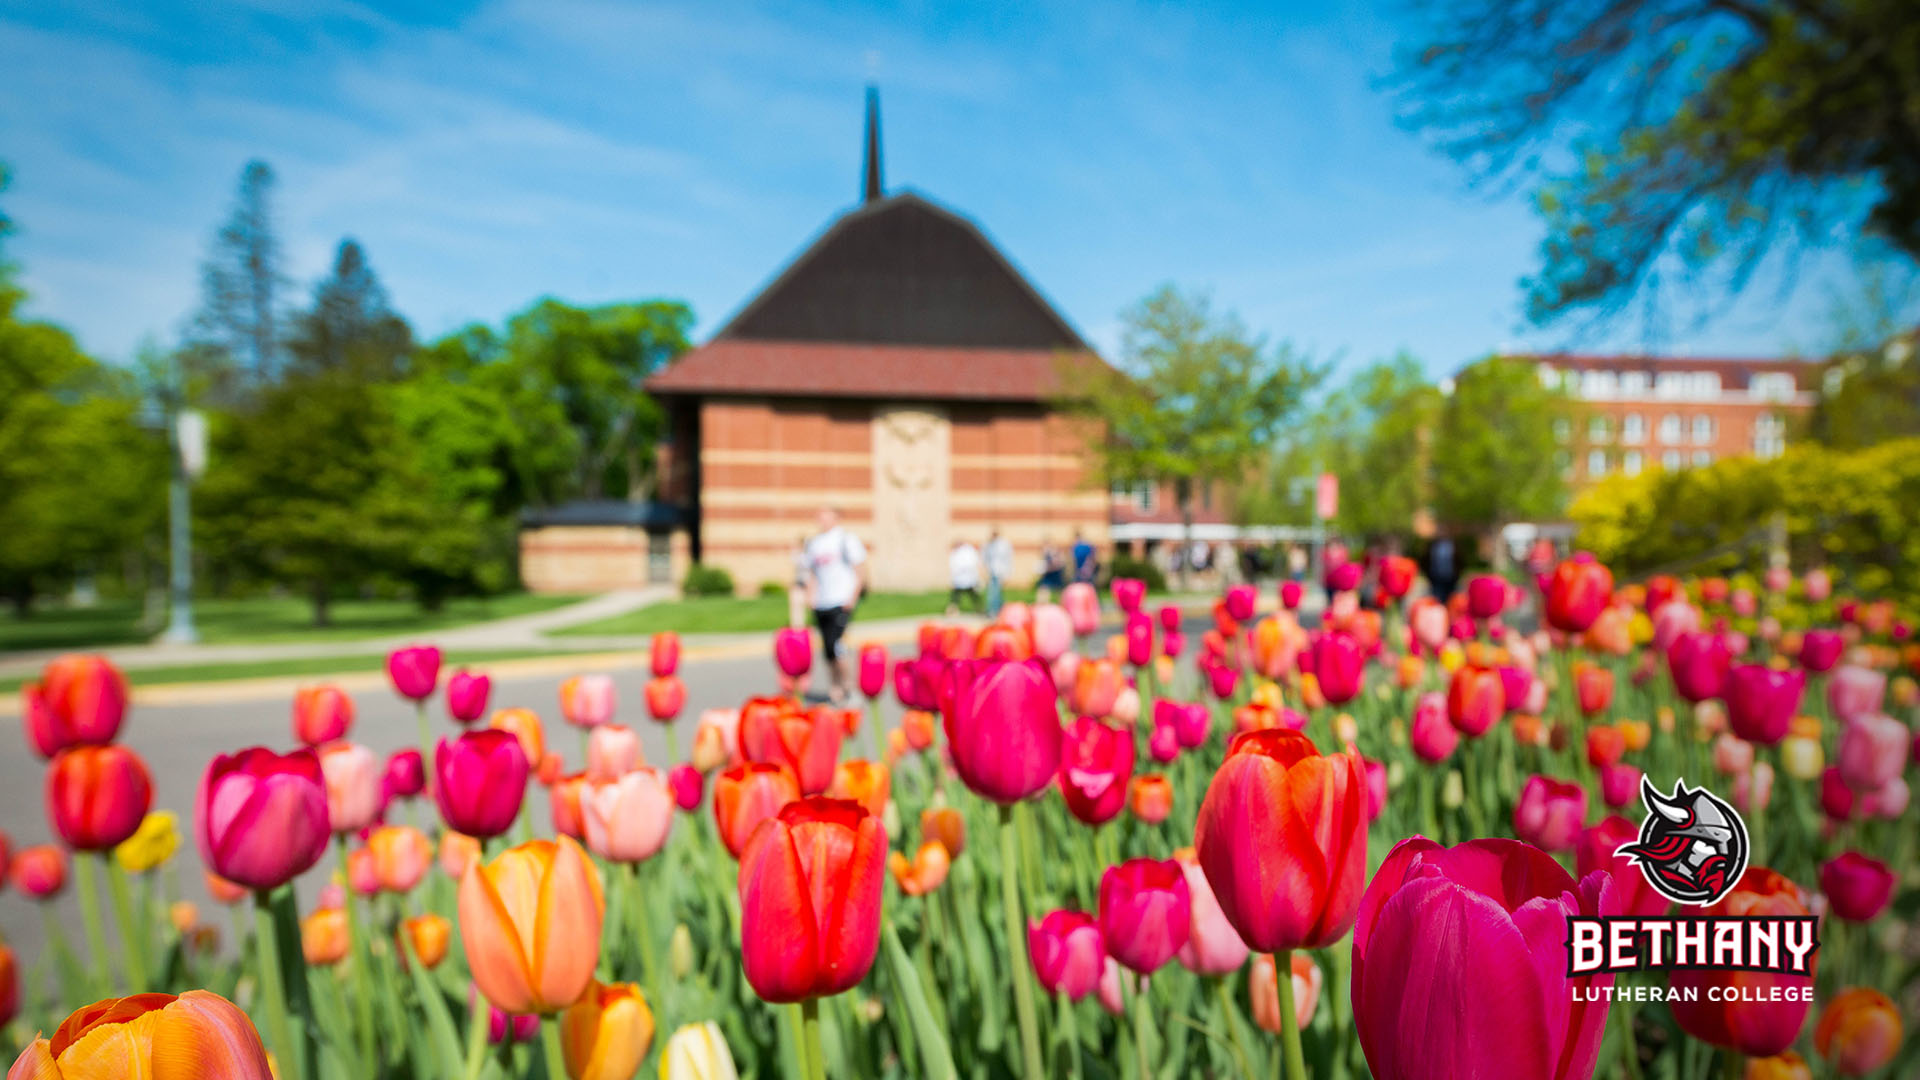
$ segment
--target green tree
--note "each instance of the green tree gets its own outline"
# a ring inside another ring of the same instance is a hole
[[[1785,241],[1822,238],[1835,228],[1863,225],[1908,255],[1920,255],[1920,6],[1909,0],[1442,0],[1412,9],[1427,25],[1401,59],[1404,116],[1485,182],[1535,185],[1547,230],[1537,269],[1525,282],[1528,314],[1542,324],[1577,311],[1616,312],[1657,278],[1696,278],[1717,269],[1719,283],[1738,289],[1767,252]]]
[[[1572,406],[1562,390],[1544,385],[1532,361],[1497,356],[1481,360],[1459,372],[1441,407],[1431,453],[1435,510],[1440,520],[1455,527],[1490,531],[1515,521],[1550,519],[1560,515],[1566,499],[1566,487],[1558,454],[1555,420],[1572,418]]]
[[[234,401],[244,388],[277,377],[283,338],[281,290],[285,282],[271,207],[274,173],[266,162],[253,159],[243,168],[233,210],[217,234],[202,268],[202,303],[189,326],[189,349],[183,353],[183,362],[190,367],[191,383],[217,400]]]
[[[1341,435],[1344,451],[1333,467],[1341,481],[1342,496],[1338,524],[1343,532],[1361,535],[1410,534],[1416,513],[1430,505],[1430,449],[1444,397],[1428,379],[1417,359],[1403,352],[1390,360],[1380,361],[1357,373],[1343,392],[1347,420]]]
[[[348,237],[339,244],[332,273],[316,287],[313,306],[294,321],[286,348],[291,357],[293,371],[303,374],[341,372],[361,381],[384,382],[401,378],[414,349],[412,334],[405,320],[391,310],[384,290],[358,242]]]
[[[1169,284],[1122,312],[1123,333],[1117,366],[1062,363],[1063,404],[1098,421],[1101,435],[1091,446],[1108,481],[1169,481],[1190,543],[1194,500],[1199,485],[1217,482],[1238,485],[1248,480],[1267,457],[1284,424],[1324,375],[1324,368],[1294,354],[1288,345],[1270,348],[1231,313],[1215,313],[1205,295],[1183,293]]]

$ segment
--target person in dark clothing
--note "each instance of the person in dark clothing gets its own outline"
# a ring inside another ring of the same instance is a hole
[[[1443,603],[1447,602],[1457,586],[1460,574],[1459,560],[1455,543],[1451,537],[1442,535],[1435,538],[1428,546],[1424,568],[1433,596]]]

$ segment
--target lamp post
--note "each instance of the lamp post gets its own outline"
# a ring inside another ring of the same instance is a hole
[[[192,409],[174,410],[168,428],[171,472],[169,498],[170,569],[169,580],[169,623],[161,639],[168,644],[195,644],[199,639],[193,613],[190,496],[190,485],[204,470],[206,462],[206,427],[204,414]]]

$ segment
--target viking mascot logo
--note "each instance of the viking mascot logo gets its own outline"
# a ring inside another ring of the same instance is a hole
[[[1680,903],[1703,906],[1714,903],[1742,877],[1749,860],[1748,832],[1737,810],[1703,788],[1688,788],[1683,779],[1676,779],[1672,795],[1664,795],[1644,776],[1640,791],[1648,812],[1636,842],[1621,846],[1616,852],[1639,865],[1648,882],[1660,893]]]

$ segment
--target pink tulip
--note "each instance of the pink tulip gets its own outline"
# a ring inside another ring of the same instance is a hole
[[[812,642],[807,630],[796,628],[783,628],[774,633],[774,659],[779,670],[789,679],[797,679],[810,672],[812,659]]]
[[[1603,801],[1608,807],[1616,809],[1624,808],[1637,800],[1643,772],[1638,768],[1626,763],[1613,763],[1598,769]]]
[[[587,737],[587,777],[592,784],[611,781],[628,772],[641,763],[642,755],[640,735],[629,727],[609,723],[593,727]]]
[[[363,745],[344,742],[333,742],[318,751],[319,764],[323,774],[331,826],[335,833],[356,833],[372,824],[380,811],[384,769],[381,761],[373,751]]]
[[[1417,700],[1409,734],[1413,750],[1424,762],[1437,763],[1445,760],[1455,751],[1460,735],[1450,720],[1445,696],[1436,690],[1425,693]]]
[[[1145,985],[1146,980],[1130,971],[1125,970],[1110,954],[1105,959],[1097,990],[1097,997],[1102,1007],[1115,1017],[1124,1017],[1127,1002],[1135,999]]]
[[[1064,588],[1061,595],[1061,604],[1069,616],[1074,634],[1078,636],[1085,636],[1096,631],[1099,624],[1099,597],[1093,586],[1085,582],[1074,582]]]
[[[1896,820],[1904,814],[1910,799],[1910,789],[1904,778],[1896,776],[1880,788],[1860,795],[1857,805],[1860,815],[1866,818],[1877,818],[1885,820]]]
[[[1190,899],[1190,930],[1188,940],[1176,953],[1179,964],[1200,975],[1223,975],[1239,969],[1247,960],[1250,950],[1237,931],[1227,919],[1205,876],[1192,849],[1183,849],[1175,854],[1175,859],[1186,881]]]
[[[1035,661],[958,661],[947,666],[939,693],[944,725],[955,771],[971,790],[993,801],[1010,805],[1038,792],[1053,781],[1061,762],[1061,730],[1057,709],[1058,696],[1045,669]]]
[[[1071,1001],[1079,1001],[1097,989],[1107,960],[1105,948],[1098,925],[1092,916],[1080,911],[1053,911],[1040,921],[1029,921],[1028,936],[1029,951],[1037,979],[1049,993],[1065,994]]]
[[[1141,975],[1151,975],[1188,943],[1191,931],[1191,893],[1179,862],[1137,858],[1106,869],[1099,887],[1098,919],[1102,937],[1112,958]]]
[[[326,783],[318,760],[311,750],[301,749],[283,756],[258,747],[215,757],[204,774],[197,794],[195,814],[196,843],[206,867],[221,878],[252,889],[274,889],[313,867],[324,854],[331,834]]]
[[[1388,797],[1387,771],[1383,762],[1369,758],[1363,758],[1367,795],[1366,809],[1368,822],[1376,820],[1384,808]]]
[[[691,764],[683,763],[673,767],[668,773],[667,781],[673,793],[676,805],[683,811],[692,812],[698,809],[703,796],[704,774]]]
[[[442,738],[436,746],[434,794],[444,821],[453,831],[482,840],[503,834],[519,815],[531,766],[518,738],[510,730],[488,728],[467,732],[452,740]]]
[[[1059,696],[1070,697],[1078,680],[1078,673],[1083,659],[1077,651],[1067,651],[1049,665],[1049,674]]]
[[[417,703],[429,698],[435,690],[442,658],[441,652],[436,646],[410,646],[394,650],[387,658],[387,669],[391,683],[400,695]]]
[[[1437,652],[1447,639],[1449,632],[1449,618],[1445,606],[1429,597],[1423,597],[1414,601],[1409,610],[1409,623],[1413,639],[1430,653]]]
[[[1713,743],[1713,760],[1716,771],[1727,776],[1736,776],[1751,770],[1755,757],[1755,748],[1753,744],[1729,733],[1721,733]]]
[[[1878,670],[1855,664],[1843,664],[1832,671],[1827,682],[1827,699],[1830,710],[1837,719],[1847,722],[1864,715],[1879,713],[1883,707],[1887,682],[1886,674]]]
[[[486,713],[491,687],[490,676],[460,668],[448,678],[445,697],[449,715],[459,723],[469,724],[483,717]]]
[[[1575,843],[1576,871],[1582,879],[1597,871],[1611,876],[1613,894],[1622,914],[1643,917],[1659,915],[1667,911],[1671,902],[1649,884],[1645,874],[1628,858],[1616,853],[1621,846],[1637,841],[1640,828],[1620,815],[1612,815],[1581,831]]]
[[[1350,592],[1359,586],[1364,570],[1360,563],[1351,560],[1328,565],[1324,575],[1324,583],[1329,590],[1335,593]]]
[[[858,654],[858,684],[862,694],[871,700],[880,696],[887,686],[890,657],[885,647],[876,643],[862,646]]]
[[[1726,641],[1718,635],[1695,631],[1679,634],[1667,650],[1668,663],[1677,692],[1688,701],[1697,702],[1719,696],[1723,691],[1728,673],[1732,666],[1732,654]]]
[[[1821,889],[1826,894],[1832,913],[1848,921],[1862,923],[1873,921],[1888,907],[1898,880],[1886,863],[1858,852],[1849,850],[1823,864],[1819,874]]]
[[[657,771],[642,767],[624,773],[616,780],[588,784],[581,794],[581,816],[587,849],[597,856],[616,862],[640,862],[657,854],[666,841],[674,817],[675,798]]]
[[[1211,733],[1213,716],[1210,708],[1202,702],[1185,703],[1174,716],[1172,721],[1176,735],[1182,748],[1191,749],[1205,744]]]
[[[1322,634],[1313,642],[1310,652],[1313,668],[1321,693],[1330,704],[1340,705],[1352,700],[1360,692],[1366,657],[1357,640],[1351,634],[1335,631]]]
[[[1109,585],[1117,607],[1124,613],[1131,615],[1139,612],[1146,594],[1146,585],[1143,580],[1130,578],[1114,578]]]
[[[1304,589],[1300,581],[1293,580],[1285,580],[1278,587],[1278,598],[1283,609],[1291,612],[1297,610],[1302,602]]]
[[[382,782],[383,791],[388,798],[412,798],[421,794],[426,786],[423,760],[419,750],[411,748],[404,748],[391,754],[385,764]]]
[[[1699,631],[1702,624],[1699,610],[1682,598],[1669,601],[1658,606],[1653,613],[1653,647],[1663,654],[1667,653],[1675,641],[1682,635]]]
[[[1574,991],[1611,985],[1611,977],[1567,978],[1567,915],[1612,915],[1618,911],[1607,875],[1593,874],[1576,884],[1549,855],[1509,840],[1473,840],[1449,849],[1417,836],[1397,845],[1366,890],[1354,930],[1351,986],[1355,1029],[1375,1080],[1412,1080],[1433,1077],[1438,1063],[1453,1077],[1527,1077],[1542,1080],[1585,1080],[1593,1074],[1609,1007],[1605,1003],[1578,1000]],[[1498,1006],[1457,1009],[1436,1023],[1435,1003],[1473,1001]]]
[[[1747,772],[1734,778],[1731,794],[1732,804],[1743,813],[1751,814],[1764,810],[1770,802],[1775,771],[1770,763],[1760,762]]]
[[[1156,720],[1149,741],[1149,754],[1155,761],[1163,764],[1172,762],[1177,758],[1181,748],[1176,731],[1171,723],[1163,723]]]
[[[1730,604],[1735,614],[1743,618],[1751,618],[1757,613],[1757,599],[1755,595],[1750,589],[1738,588],[1733,590],[1730,596]]]
[[[1862,794],[1879,790],[1899,776],[1905,765],[1912,734],[1904,723],[1878,713],[1866,713],[1844,725],[1840,736],[1837,759],[1841,777],[1852,791]]]
[[[1228,588],[1224,595],[1225,606],[1229,616],[1239,622],[1249,621],[1254,615],[1257,602],[1257,591],[1252,585],[1239,585]]]
[[[680,662],[681,642],[679,635],[673,631],[656,632],[650,639],[650,672],[654,678],[662,678],[675,675]]]
[[[1524,783],[1513,813],[1514,833],[1522,840],[1546,851],[1570,850],[1584,825],[1587,811],[1586,790],[1577,783],[1566,782],[1535,774]]]
[[[1535,679],[1533,675],[1525,670],[1516,666],[1504,666],[1497,669],[1502,691],[1501,695],[1503,708],[1510,704],[1516,707],[1525,702],[1531,693]]]
[[[1476,619],[1489,619],[1500,615],[1507,602],[1507,582],[1502,578],[1491,575],[1479,575],[1469,580],[1467,591],[1467,605],[1469,613]]]
[[[1098,825],[1114,819],[1125,807],[1136,754],[1131,729],[1110,727],[1094,717],[1082,716],[1067,727],[1061,745],[1058,782],[1067,810],[1085,824]]]
[[[1153,622],[1145,613],[1136,610],[1127,615],[1125,623],[1125,636],[1128,663],[1136,667],[1145,666],[1153,661]]]
[[[1832,588],[1831,577],[1825,569],[1817,568],[1807,571],[1803,578],[1803,590],[1807,600],[1814,603],[1822,603],[1830,597]]]
[[[1798,711],[1805,687],[1806,673],[1798,668],[1780,671],[1758,664],[1744,664],[1731,667],[1725,679],[1724,693],[1730,725],[1734,733],[1751,742],[1762,745],[1774,745],[1784,738],[1792,720]]]
[[[1210,689],[1219,700],[1225,700],[1233,696],[1239,675],[1238,670],[1223,664],[1215,664],[1206,671]]]
[[[1066,609],[1056,604],[1048,603],[1035,605],[1031,613],[1031,630],[1034,652],[1043,662],[1051,664],[1071,648],[1075,631],[1075,626]]]
[[[588,729],[612,722],[617,708],[617,695],[612,677],[604,674],[575,675],[562,682],[559,692],[561,714],[568,722],[579,728]]]
[[[1838,631],[1827,629],[1814,629],[1805,632],[1798,658],[1801,665],[1810,672],[1823,673],[1834,668],[1844,651],[1846,641]]]

